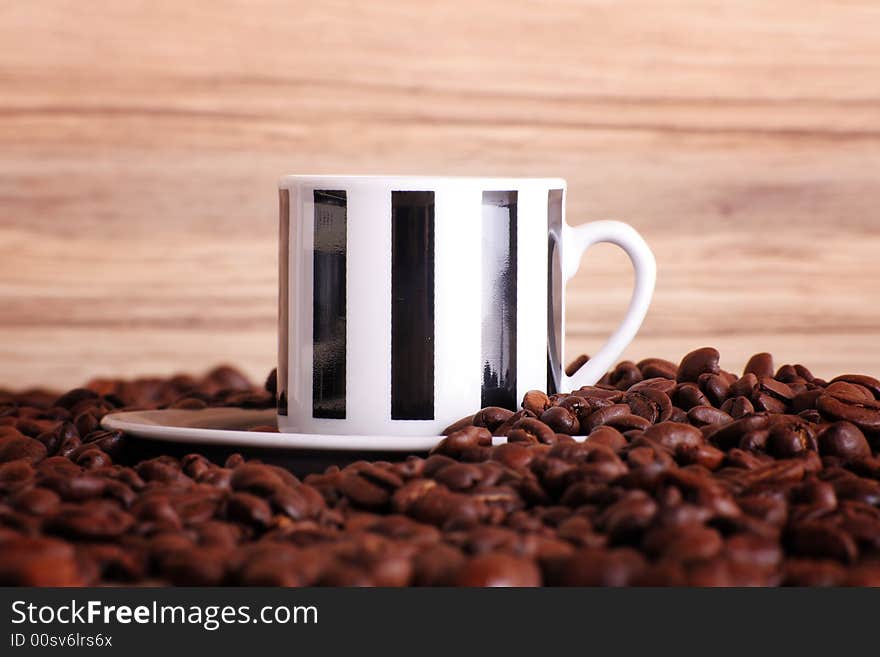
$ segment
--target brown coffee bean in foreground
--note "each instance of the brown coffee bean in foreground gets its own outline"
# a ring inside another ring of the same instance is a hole
[[[720,371],[719,364],[720,354],[716,349],[709,347],[705,347],[691,352],[684,356],[678,368],[676,376],[676,380],[680,382],[697,382],[700,375],[705,373],[716,374]]]
[[[480,587],[531,587],[540,586],[542,581],[540,571],[534,562],[529,559],[516,557],[503,553],[485,554],[473,558],[466,562],[459,572],[455,582],[457,586]]]

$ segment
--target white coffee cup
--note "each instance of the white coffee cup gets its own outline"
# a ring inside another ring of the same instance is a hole
[[[565,223],[566,182],[561,179],[394,176],[292,176],[280,179],[278,424],[281,431],[317,434],[436,435],[453,422],[487,405],[517,408],[526,390],[566,391],[597,382],[634,337],[648,309],[656,278],[655,258],[646,243],[630,225],[614,221],[599,221],[572,227]],[[571,378],[563,373],[565,284],[576,272],[586,249],[598,242],[609,242],[624,248],[635,268],[635,285],[626,316],[604,346]]]

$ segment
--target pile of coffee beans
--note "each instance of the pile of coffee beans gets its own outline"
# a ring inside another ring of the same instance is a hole
[[[234,369],[222,366],[202,378],[98,380],[59,396],[38,390],[12,394],[0,391],[0,585],[169,584],[202,585],[514,585],[880,585],[880,380],[865,375],[844,375],[825,382],[801,365],[775,367],[770,354],[756,354],[740,376],[721,369],[717,350],[703,347],[686,355],[679,364],[656,358],[620,364],[597,384],[566,394],[526,393],[519,411],[488,407],[450,427],[432,453],[393,462],[364,460],[299,478],[278,466],[233,455],[218,464],[199,454],[136,459],[129,449],[134,439],[98,427],[102,415],[121,408],[200,408],[217,405],[272,407],[274,376],[260,390]]]

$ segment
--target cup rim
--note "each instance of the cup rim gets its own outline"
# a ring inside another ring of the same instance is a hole
[[[481,186],[513,186],[536,185],[566,189],[567,183],[565,179],[557,177],[478,176],[410,175],[378,175],[316,174],[312,175],[298,174],[288,174],[280,177],[278,181],[279,190],[296,186],[329,183],[354,185],[372,183],[393,185],[397,184],[409,186],[421,184],[435,186],[439,186],[455,184]]]

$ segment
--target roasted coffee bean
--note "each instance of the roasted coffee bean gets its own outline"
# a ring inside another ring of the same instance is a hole
[[[86,539],[95,540],[112,539],[125,533],[134,523],[134,518],[129,514],[121,510],[117,504],[103,500],[91,500],[81,505],[63,504],[47,520],[45,526],[46,532],[76,539]]]
[[[852,537],[844,531],[827,522],[821,521],[810,521],[789,528],[787,532],[787,541],[791,549],[795,554],[807,557],[835,559],[844,563],[854,562],[858,556],[858,548]]]
[[[586,426],[581,428],[587,436],[593,430],[598,427],[608,423],[613,420],[627,415],[631,415],[631,410],[629,406],[625,404],[613,404],[613,405],[600,408],[592,413],[587,420]]]
[[[742,377],[731,384],[728,394],[730,398],[743,397],[750,399],[753,397],[758,387],[758,379],[753,373],[746,373]]]
[[[624,398],[624,402],[629,406],[633,414],[643,417],[651,423],[660,422],[668,420],[672,412],[672,402],[666,393],[656,388],[644,387],[636,390],[630,390]]]
[[[75,388],[66,393],[55,400],[52,406],[70,409],[83,401],[97,400],[100,396],[92,390],[81,388]]]
[[[453,463],[443,468],[436,473],[435,480],[439,483],[443,484],[452,490],[467,490],[479,484],[483,477],[483,470],[478,466],[473,464],[459,463]]]
[[[9,501],[13,507],[23,512],[40,516],[44,516],[55,510],[61,502],[60,497],[53,491],[49,489],[41,487],[31,487],[19,491],[10,496]]]
[[[852,423],[844,421],[839,421],[830,425],[820,432],[818,436],[818,447],[820,454],[839,457],[847,460],[860,459],[871,456],[871,449],[861,430]]]
[[[770,377],[759,378],[758,389],[762,392],[772,396],[783,401],[789,401],[793,399],[795,395],[790,386],[782,382],[776,380]]]
[[[694,448],[702,444],[704,440],[702,432],[698,429],[690,425],[674,422],[662,422],[647,429],[644,434],[645,438],[655,441],[659,444],[671,451],[675,451],[679,446]]]
[[[576,414],[565,408],[560,406],[556,406],[547,409],[540,415],[540,420],[555,432],[570,435],[577,435],[579,432],[580,424]]]
[[[73,546],[60,540],[46,537],[16,536],[3,540],[0,544],[3,556],[0,560],[0,584],[10,586],[51,586],[55,587],[84,586],[87,582]]]
[[[712,558],[719,554],[723,546],[723,542],[720,533],[716,530],[711,528],[693,524],[678,526],[656,527],[647,532],[642,541],[642,547],[645,552],[654,558],[681,561],[703,560]]]
[[[265,528],[270,524],[272,517],[271,509],[268,503],[260,497],[247,493],[235,493],[229,497],[226,503],[226,514],[232,519],[259,528]]]
[[[460,549],[444,543],[438,543],[419,553],[413,560],[413,576],[414,584],[421,586],[451,586],[455,584],[457,575],[464,565],[466,558]]]
[[[566,558],[557,561],[550,569],[550,579],[549,584],[556,585],[583,586],[629,586],[645,570],[646,564],[644,557],[634,549],[623,547],[609,550],[593,548],[581,549]]]
[[[514,412],[500,407],[488,407],[483,409],[473,416],[473,426],[484,427],[492,433],[515,413]]]
[[[536,415],[530,411],[523,409],[516,412],[500,425],[492,432],[492,436],[507,436],[512,428],[522,419],[530,418],[535,419]]]
[[[516,423],[508,434],[507,438],[509,442],[535,443],[552,444],[556,442],[556,434],[553,429],[541,421],[533,418],[525,418]]]
[[[712,405],[720,407],[727,398],[729,394],[730,384],[726,378],[718,374],[711,374],[707,373],[700,375],[698,382],[698,386]]]
[[[589,436],[589,443],[605,445],[617,453],[621,451],[627,446],[628,442],[621,432],[609,426],[601,426],[592,431]]]
[[[875,399],[872,391],[867,388],[857,384],[850,383],[843,381],[837,381],[830,384],[824,388],[824,393],[838,398],[855,400],[872,401]]]
[[[478,555],[467,561],[461,568],[455,580],[456,585],[472,587],[532,587],[541,585],[541,575],[539,570],[532,560],[501,553]]]
[[[734,421],[732,417],[723,411],[711,406],[695,406],[688,411],[688,418],[694,426],[701,427],[708,425],[717,425],[724,424]]]
[[[463,418],[446,427],[440,434],[446,436],[471,426],[473,426],[473,422],[475,415],[471,415]]]
[[[752,374],[759,379],[765,377],[772,377],[774,373],[774,364],[772,355],[765,352],[758,353],[752,356],[747,363],[742,374]]]
[[[769,425],[769,419],[763,415],[750,415],[725,425],[721,425],[707,436],[708,441],[724,451],[738,446],[743,436],[751,431],[757,431],[768,429]]]
[[[27,487],[34,475],[35,471],[31,464],[25,460],[15,460],[0,465],[0,493],[5,492],[12,493],[23,488]]]
[[[749,415],[753,415],[755,411],[753,406],[747,397],[742,396],[738,396],[727,400],[721,405],[721,410],[727,413],[734,419],[740,419]]]
[[[565,375],[571,377],[586,364],[589,360],[589,356],[585,354],[581,354],[574,360],[567,365],[565,369]]]
[[[627,392],[633,392],[642,391],[646,389],[652,389],[663,393],[669,396],[676,389],[677,384],[673,378],[653,377],[655,378],[646,379],[632,386]]]
[[[598,525],[607,534],[612,542],[617,544],[627,542],[639,537],[644,529],[648,526],[657,511],[657,503],[642,491],[632,491],[628,495],[606,508],[598,519]]]
[[[679,365],[676,376],[677,382],[697,382],[700,375],[706,373],[717,374],[720,370],[719,365],[720,353],[715,349],[710,347],[706,347],[690,352],[684,357]]]
[[[685,411],[697,406],[711,406],[711,403],[695,383],[684,383],[678,385],[677,389],[673,392],[671,399],[675,405]]]
[[[786,412],[786,403],[774,396],[763,392],[757,392],[753,398],[753,403],[754,407],[757,412],[767,412],[780,414]]]
[[[36,463],[43,459],[47,454],[46,446],[40,441],[22,434],[18,431],[10,427],[0,427],[0,463],[8,462],[22,459],[32,463]]]
[[[678,366],[670,361],[658,358],[649,358],[636,363],[642,373],[645,379],[658,378],[671,379],[675,379],[678,371]]]
[[[880,401],[864,401],[844,400],[828,395],[822,395],[817,399],[816,406],[820,413],[831,421],[849,421],[863,431],[876,433],[880,431]]]
[[[627,434],[632,431],[643,431],[651,426],[651,422],[640,416],[631,414],[626,414],[621,416],[612,418],[603,425],[617,430],[622,433]]]
[[[725,456],[724,452],[710,445],[706,444],[695,445],[679,444],[675,451],[676,458],[681,465],[697,464],[711,471],[715,471],[722,465]]]
[[[616,366],[614,370],[610,373],[610,384],[619,390],[627,390],[633,385],[644,379],[643,375],[636,364],[630,361],[623,361]]]
[[[550,401],[548,396],[543,392],[535,390],[531,390],[525,394],[522,404],[522,408],[533,413],[538,417],[550,406]]]
[[[853,374],[845,374],[834,378],[829,382],[829,386],[841,381],[858,385],[871,391],[876,399],[880,400],[880,380],[870,376]]]
[[[769,433],[766,443],[767,448],[770,453],[779,458],[790,458],[804,453],[810,450],[815,451],[817,447],[815,437],[809,424],[796,416],[774,416],[774,421],[770,421]]]

